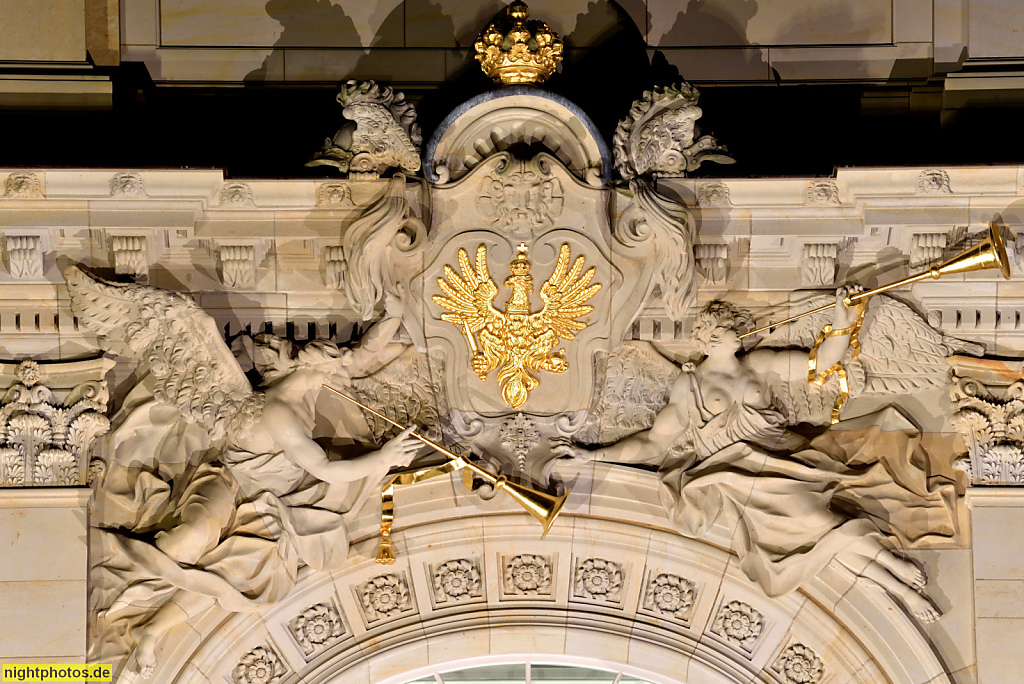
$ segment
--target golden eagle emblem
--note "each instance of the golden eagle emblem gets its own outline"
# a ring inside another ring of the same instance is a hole
[[[534,287],[525,244],[519,244],[516,258],[509,266],[511,274],[503,284],[512,290],[503,314],[492,305],[499,291],[488,271],[486,244],[477,248],[475,267],[471,262],[465,249],[458,249],[458,259],[461,276],[449,264],[444,267],[445,276],[437,279],[438,285],[446,296],[434,295],[433,302],[450,312],[441,314],[442,319],[462,329],[473,353],[472,368],[483,382],[496,367],[502,396],[508,407],[519,408],[527,401],[529,393],[539,385],[539,371],[561,373],[569,369],[564,350],[552,351],[560,339],[569,341],[575,338],[574,333],[586,328],[588,323],[577,319],[592,312],[594,307],[584,304],[600,290],[601,284],[590,284],[597,268],[592,267],[582,274],[585,257],[577,256],[570,269],[570,246],[566,243],[561,246],[553,274],[539,289],[544,306],[540,312],[531,312],[530,297]],[[474,335],[478,333],[481,339],[478,347]]]

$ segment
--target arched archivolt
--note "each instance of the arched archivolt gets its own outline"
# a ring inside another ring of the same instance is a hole
[[[254,614],[208,615],[175,639],[166,638],[154,681],[193,684],[197,682],[359,684],[392,683],[443,663],[500,657],[541,660],[543,655],[599,661],[637,669],[652,681],[721,684],[744,682],[936,684],[951,681],[928,641],[898,605],[835,563],[799,591],[771,599],[739,571],[735,558],[717,538],[690,540],[665,529],[653,474],[602,465],[590,493],[580,486],[548,536],[541,542],[539,525],[501,497],[484,503],[456,480],[434,480],[399,490],[394,540],[398,561],[394,566],[375,565],[377,512],[367,509],[351,523],[358,539],[343,571],[305,576],[285,601]]]
[[[483,94],[464,103],[451,112],[438,127],[426,148],[424,170],[427,180],[440,183],[458,180],[489,156],[521,146],[531,148],[532,152],[545,151],[553,155],[572,173],[582,181],[597,185],[605,184],[610,178],[611,158],[608,148],[592,121],[578,106],[561,96],[531,87],[520,86],[505,88]]]

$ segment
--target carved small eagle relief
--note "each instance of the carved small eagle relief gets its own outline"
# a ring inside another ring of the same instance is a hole
[[[564,350],[553,351],[559,340],[575,340],[575,333],[587,327],[588,323],[577,319],[592,312],[594,307],[585,303],[601,289],[601,284],[590,284],[596,272],[595,266],[583,272],[585,257],[577,256],[570,269],[570,246],[566,243],[561,246],[553,273],[539,291],[545,306],[538,312],[531,312],[530,297],[534,287],[526,245],[519,244],[517,257],[510,264],[511,275],[505,279],[504,286],[512,290],[503,313],[493,306],[499,288],[489,274],[486,244],[478,245],[474,267],[465,249],[458,249],[458,261],[461,275],[448,265],[443,268],[445,276],[436,279],[445,296],[433,295],[433,301],[451,313],[442,313],[441,318],[463,330],[473,354],[472,368],[483,382],[496,367],[502,398],[509,407],[518,408],[525,404],[531,391],[539,385],[539,371],[561,373],[569,369]]]

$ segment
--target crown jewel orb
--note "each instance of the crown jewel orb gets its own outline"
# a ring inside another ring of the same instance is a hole
[[[525,3],[517,0],[506,8],[505,16],[491,23],[479,36],[474,45],[476,56],[485,74],[499,84],[508,85],[533,85],[541,83],[553,74],[562,58],[563,45],[561,39],[543,21],[529,20],[529,8]]]

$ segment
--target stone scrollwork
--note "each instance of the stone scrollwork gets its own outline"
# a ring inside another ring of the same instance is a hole
[[[715,619],[710,631],[739,646],[745,651],[751,652],[764,627],[764,615],[749,605],[740,601],[731,601],[721,607]]]
[[[105,415],[107,398],[106,382],[99,380],[87,381],[72,389],[63,400],[56,399],[53,391],[44,384],[47,380],[35,361],[25,360],[17,366],[15,383],[10,386],[0,400],[0,486],[83,486],[86,482],[88,455],[94,440],[108,430],[109,422]]]
[[[505,560],[503,570],[504,594],[513,597],[534,597],[547,596],[551,595],[553,567],[551,557],[543,555],[531,554],[520,554]]]
[[[667,573],[660,573],[648,579],[642,606],[648,611],[658,615],[668,616],[681,621],[687,620],[696,599],[697,591],[695,583],[678,575]]]
[[[280,657],[271,647],[260,646],[245,654],[233,670],[232,677],[234,684],[278,684],[287,673],[287,669]]]
[[[594,601],[612,603],[619,603],[623,582],[623,568],[621,564],[599,558],[589,558],[579,563],[576,569],[573,584],[573,596]]]
[[[1004,398],[999,398],[981,382],[968,378],[957,378],[950,391],[954,409],[953,422],[963,436],[968,448],[967,456],[954,462],[954,466],[966,470],[971,483],[977,485],[1024,485],[1024,381],[1017,381],[1006,388]]]
[[[362,584],[358,591],[362,607],[368,624],[372,624],[388,617],[395,617],[407,612],[413,608],[409,586],[405,578],[397,574],[389,573],[377,576]]]
[[[345,634],[345,628],[339,613],[331,602],[322,602],[314,605],[304,611],[289,623],[289,627],[296,640],[307,657],[318,651],[322,650],[340,639]]]
[[[824,671],[823,662],[813,650],[802,644],[796,643],[787,647],[780,655],[773,666],[774,670],[786,679],[787,684],[818,684],[822,679]]]
[[[353,177],[376,178],[390,168],[409,174],[420,170],[421,162],[419,154],[422,137],[416,118],[415,106],[405,100],[404,94],[374,82],[349,80],[341,85],[337,98],[343,109],[343,115],[349,120],[333,137],[326,140],[323,148],[306,166],[332,166]]]
[[[456,559],[447,561],[435,567],[432,573],[432,584],[435,601],[439,604],[464,601],[482,596],[481,572],[476,561],[468,559]]]
[[[703,113],[697,105],[699,90],[684,82],[679,83],[646,91],[640,99],[634,102],[628,116],[619,123],[613,136],[613,152],[616,168],[625,181],[652,174],[660,176],[682,176],[697,169],[705,160],[728,164],[735,162],[712,136],[701,136],[696,122]]]
[[[622,243],[630,246],[652,239],[658,255],[653,264],[652,284],[660,286],[667,313],[673,321],[681,321],[693,303],[696,292],[696,274],[694,252],[695,227],[692,215],[684,205],[658,192],[654,184],[646,178],[638,178],[628,183],[633,201],[627,206],[614,226],[615,237]]]
[[[23,199],[40,199],[44,197],[43,188],[38,174],[34,173],[12,173],[7,176],[4,185],[4,198]]]

